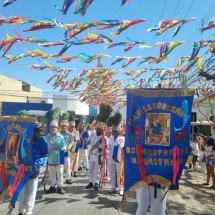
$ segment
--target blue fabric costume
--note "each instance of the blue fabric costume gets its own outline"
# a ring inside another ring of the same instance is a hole
[[[58,131],[55,136],[53,136],[50,134],[47,135],[46,140],[48,144],[48,152],[49,150],[48,157],[48,164],[60,164],[60,152],[66,145],[63,137]]]
[[[39,170],[41,166],[42,166],[47,162],[48,150],[48,145],[44,138],[44,137],[39,136],[41,137],[37,137],[36,142],[32,144],[33,152],[33,161],[36,168],[37,166],[38,170]],[[38,176],[39,172],[39,171],[33,175],[33,178],[36,178]]]
[[[88,149],[86,148],[88,148],[87,143],[88,137],[89,139],[89,135],[88,131],[84,130],[86,131],[83,131],[80,135],[81,144],[80,148]]]

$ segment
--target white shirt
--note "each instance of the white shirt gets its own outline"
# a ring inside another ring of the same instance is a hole
[[[89,149],[90,157],[93,156],[98,156],[98,148],[102,148],[102,143],[92,151],[91,150],[91,149],[97,142],[101,140],[102,136],[103,135],[97,136],[96,132],[94,132],[93,134],[92,132],[89,142]]]
[[[207,157],[212,154],[213,148],[213,146],[205,146],[205,156]]]
[[[202,163],[202,159],[203,159],[205,155],[205,151],[201,151],[200,154],[199,159]]]
[[[199,150],[198,143],[196,142],[192,142],[190,145],[192,149],[192,153],[195,155],[199,155]]]
[[[125,142],[125,138],[121,136],[118,136],[116,140],[114,140],[114,136],[111,136],[109,139],[109,153],[108,158],[111,163],[115,163],[115,162],[112,158],[113,154],[114,146],[118,146],[117,145],[119,146],[119,150],[117,151],[121,152],[121,151],[124,146]],[[121,153],[118,153],[118,157],[120,157],[117,159],[121,160]]]

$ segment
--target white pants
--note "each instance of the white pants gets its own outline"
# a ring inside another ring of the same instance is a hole
[[[123,191],[123,187],[124,186],[120,185],[120,167],[121,163],[114,162],[113,164],[113,162],[109,162],[109,167],[110,181],[111,189],[115,190],[116,188],[116,178],[117,180],[118,190],[121,191]]]
[[[38,178],[34,178],[36,179],[29,179],[26,183],[21,192],[18,199],[19,207],[19,213],[21,213],[27,215],[31,215],[34,207],[36,196],[37,189],[38,183]]]
[[[101,165],[98,164],[98,156],[92,155],[90,155],[89,164],[89,182],[93,183],[93,184],[97,183],[97,184],[99,183],[100,169]]]
[[[66,175],[66,180],[72,179],[71,178],[71,158],[72,157],[68,156],[66,157],[65,158],[65,162],[66,174],[65,177]]]
[[[150,215],[165,215],[166,203],[166,195],[165,197],[162,201],[160,200],[162,193],[164,190],[157,188],[157,196],[158,197],[154,198],[154,187],[152,186],[142,186],[142,187],[136,190],[136,195],[138,206],[136,213],[136,215],[147,215],[147,211],[149,206],[150,206]]]
[[[201,162],[201,167],[200,171],[203,173],[207,172],[206,171],[206,162]]]
[[[107,178],[110,178],[109,169],[109,164],[110,162],[107,156],[106,160],[107,158],[106,162],[108,163],[106,163],[107,167],[107,171],[106,169],[107,174]]]
[[[63,174],[64,166],[62,165],[59,165],[55,166],[48,166],[49,174],[50,178],[51,186],[54,187],[56,182],[56,172],[57,174],[57,183],[58,187],[62,187],[63,183]]]
[[[83,148],[79,149],[79,153],[78,166],[81,167],[83,161],[83,166],[87,168],[88,168],[88,149],[81,149]]]

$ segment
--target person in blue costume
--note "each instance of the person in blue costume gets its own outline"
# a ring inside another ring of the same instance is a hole
[[[79,130],[80,142],[81,143],[79,151],[78,169],[79,170],[83,169],[82,168],[82,162],[83,164],[83,168],[86,168],[87,171],[89,167],[88,166],[88,147],[87,142],[89,137],[89,133],[88,132],[85,128],[85,126],[84,122],[81,122],[79,126]]]
[[[36,197],[38,182],[38,178],[40,167],[44,165],[46,163],[48,154],[48,145],[44,138],[40,135],[41,130],[39,126],[34,129],[34,133],[32,141],[33,160],[36,171],[37,170],[33,176],[26,183],[21,192],[18,200],[19,206],[19,215],[31,215],[34,207]]]
[[[54,193],[57,191],[57,193],[61,194],[65,194],[65,192],[62,188],[63,182],[64,160],[64,150],[66,149],[66,145],[63,137],[58,131],[58,122],[53,120],[50,124],[50,133],[46,136],[46,140],[48,144],[48,167],[51,185],[47,193]],[[55,185],[56,181],[56,173],[57,175],[57,184],[58,186],[56,191]]]

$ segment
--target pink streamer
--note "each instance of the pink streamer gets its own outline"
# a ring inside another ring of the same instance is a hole
[[[18,168],[13,184],[10,190],[9,194],[11,197],[14,193],[14,192],[19,184],[24,175],[24,172],[25,168],[24,164],[20,164],[18,167]]]
[[[179,170],[179,166],[180,162],[179,157],[180,159],[179,154],[180,151],[178,147],[174,147],[172,151],[173,155],[173,161],[174,159],[173,168],[173,177],[172,181],[175,186],[176,182],[176,178],[178,174]]]
[[[103,159],[102,174],[102,188],[104,188],[106,184],[105,180],[107,167],[107,156],[106,152],[107,144],[105,136],[105,132],[103,130],[102,135],[102,145],[103,155]]]

